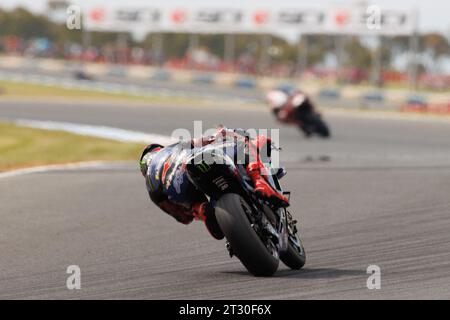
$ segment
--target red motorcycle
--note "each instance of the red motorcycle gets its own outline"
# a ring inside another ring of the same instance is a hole
[[[273,113],[279,122],[289,124],[297,125],[302,131],[306,137],[310,137],[315,134],[321,137],[326,138],[330,137],[331,134],[328,125],[324,122],[320,113],[316,111],[315,107],[309,98],[303,93],[299,91],[295,91],[291,93],[288,93],[282,90],[272,90],[265,96]]]

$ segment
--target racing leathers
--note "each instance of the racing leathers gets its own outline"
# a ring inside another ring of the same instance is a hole
[[[287,199],[272,188],[262,174],[266,174],[258,150],[270,143],[270,139],[263,136],[258,136],[254,139],[250,139],[234,130],[219,128],[215,135],[192,140],[187,143],[181,142],[162,148],[143,156],[141,160],[141,170],[146,179],[146,184],[150,199],[164,211],[176,219],[179,223],[188,224],[195,220],[203,220],[212,235],[217,239],[224,238],[215,219],[213,206],[209,202],[205,195],[193,185],[187,177],[186,162],[190,156],[200,148],[217,142],[221,139],[231,137],[245,142],[248,148],[249,160],[246,164],[247,173],[253,182],[255,191],[265,197],[274,197],[283,205],[289,205]]]

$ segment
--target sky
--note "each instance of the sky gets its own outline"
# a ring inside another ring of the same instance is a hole
[[[379,5],[381,9],[386,8],[403,8],[407,9],[416,8],[419,10],[419,31],[423,32],[438,31],[450,36],[450,0],[372,0],[367,3]],[[0,7],[12,8],[16,6],[21,5],[36,11],[45,11],[47,0],[0,0]],[[297,5],[304,3],[304,7],[320,7],[338,4],[339,5],[354,4],[357,0],[316,0],[312,1],[292,0],[282,0],[287,3],[291,3]],[[89,3],[112,3],[143,4],[161,3],[161,0],[75,0],[78,4]],[[214,2],[214,4],[224,3],[232,5],[234,3],[240,6],[245,6],[257,3],[260,5],[264,3],[277,4],[280,0],[209,0],[211,4]],[[164,0],[164,2],[176,2],[186,4],[197,0]]]

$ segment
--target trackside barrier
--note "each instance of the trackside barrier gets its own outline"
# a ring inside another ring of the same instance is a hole
[[[298,87],[294,85],[289,83],[282,83],[277,86],[276,89],[279,90],[287,92],[292,92],[296,90],[297,88]]]
[[[150,77],[152,80],[165,81],[169,81],[172,77],[171,72],[168,71],[163,69],[159,69],[151,73]]]
[[[249,89],[257,88],[256,87],[256,83],[254,79],[247,77],[241,77],[241,76],[234,80],[234,86],[238,88]]]
[[[427,112],[441,114],[450,114],[450,103],[444,103],[442,104],[432,104],[428,105]]]
[[[40,64],[40,62],[33,59],[26,59],[23,63],[22,65],[27,68],[35,69],[39,68]]]
[[[381,103],[385,101],[385,97],[383,93],[374,91],[376,92],[371,92],[363,93],[361,97],[361,100],[365,103]]]
[[[407,97],[406,104],[413,105],[425,105],[428,103],[426,97],[422,95],[411,95]]]
[[[151,88],[144,85],[123,83],[113,83],[109,81],[104,81],[96,80],[95,77],[90,80],[64,76],[47,75],[6,71],[0,69],[0,80],[12,81],[19,83],[26,83],[37,84],[47,86],[54,86],[71,89],[78,89],[117,94],[126,94],[144,97],[152,97],[157,96],[184,99],[189,99],[196,98],[200,96],[206,99],[216,102],[226,100],[235,104],[260,102],[259,98],[236,96],[232,96],[225,94],[205,91],[203,92],[192,92],[188,90],[173,90],[166,88]]]
[[[191,81],[196,84],[213,84],[215,83],[215,79],[214,75],[210,74],[193,74]]]
[[[318,96],[322,98],[329,99],[339,99],[341,96],[341,94],[339,90],[337,89],[327,88],[323,88],[325,89],[321,89],[318,93]]]
[[[342,98],[369,105],[376,104],[389,106],[396,105],[404,105],[414,109],[420,108],[416,104],[423,104],[435,106],[431,109],[446,113],[449,96],[448,92],[438,93],[427,92],[422,98],[415,99],[409,90],[403,89],[385,89],[381,91],[371,91],[357,86],[327,87],[319,82],[303,81],[296,79],[285,79],[265,77],[256,78],[240,74],[228,73],[203,72],[187,70],[175,70],[149,66],[125,65],[116,65],[110,64],[60,60],[41,58],[28,58],[13,56],[0,56],[0,67],[11,70],[23,68],[27,74],[31,70],[63,73],[74,75],[78,72],[82,72],[93,79],[103,76],[110,76],[133,79],[169,81],[184,83],[194,83],[208,85],[229,86],[246,89],[253,89],[268,90],[279,87],[289,87],[298,88],[307,93],[322,98],[333,100]]]
[[[411,103],[413,104],[405,104],[400,107],[400,110],[404,112],[422,113],[441,114],[445,114],[449,115],[450,113],[450,103],[432,104],[417,104]]]
[[[127,70],[125,67],[119,66],[110,66],[107,70],[107,76],[118,77],[126,77],[127,75]]]

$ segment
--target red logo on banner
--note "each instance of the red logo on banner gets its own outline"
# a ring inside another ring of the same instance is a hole
[[[172,12],[171,16],[171,20],[175,23],[183,23],[186,19],[186,12],[182,10],[176,10]]]
[[[338,26],[342,26],[346,24],[347,23],[349,19],[349,15],[348,12],[344,11],[341,11],[337,13],[334,18],[335,21]]]
[[[102,8],[94,8],[96,9],[92,9],[89,13],[89,16],[92,21],[96,22],[100,22],[104,18],[105,14],[105,10]]]
[[[259,11],[255,13],[253,17],[254,22],[259,25],[267,23],[268,17],[268,12],[266,11]]]

